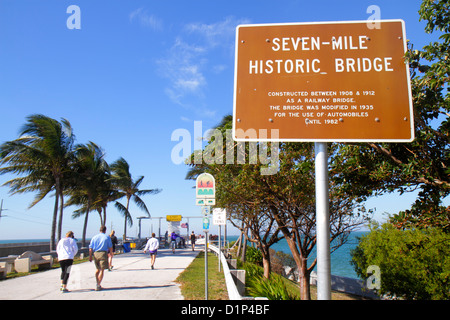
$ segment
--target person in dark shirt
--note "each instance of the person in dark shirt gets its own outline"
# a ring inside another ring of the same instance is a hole
[[[195,243],[196,239],[194,231],[192,231],[190,238],[192,250],[193,252],[195,248]]]
[[[118,244],[118,240],[116,236],[115,237],[115,232],[113,229],[110,234],[110,236],[112,244],[112,254],[109,255],[109,269],[107,270],[111,271],[112,270],[114,266],[112,265],[112,261],[115,251],[116,245]]]

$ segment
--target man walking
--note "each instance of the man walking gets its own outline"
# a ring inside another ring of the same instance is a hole
[[[92,262],[92,255],[94,258],[95,264],[97,269],[95,274],[97,283],[96,287],[96,291],[102,290],[101,283],[104,274],[104,270],[108,269],[109,265],[108,258],[108,254],[113,255],[111,238],[105,234],[106,230],[106,226],[101,226],[100,233],[94,236],[91,240],[89,246],[89,261]]]

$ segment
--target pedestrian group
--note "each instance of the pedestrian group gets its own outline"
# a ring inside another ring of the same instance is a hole
[[[104,272],[107,268],[110,272],[113,268],[112,261],[118,240],[113,230],[108,237],[106,234],[106,226],[101,226],[100,232],[91,239],[89,246],[89,262],[94,261],[96,268],[95,276],[96,280],[96,292],[103,289],[101,285],[104,276]],[[61,269],[61,287],[60,289],[62,293],[69,292],[67,288],[67,284],[74,257],[78,251],[78,247],[72,231],[68,231],[65,238],[59,240],[57,247],[57,254]],[[151,268],[153,270],[159,245],[159,240],[155,237],[155,233],[152,233],[152,237],[147,242],[144,249],[144,253],[149,252],[151,259]],[[177,239],[181,237],[174,232],[171,235],[173,253],[175,253]],[[195,243],[195,235],[193,231],[190,238],[192,245],[192,251],[194,251]]]

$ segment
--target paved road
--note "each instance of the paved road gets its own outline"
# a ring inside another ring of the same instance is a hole
[[[200,248],[193,252],[189,249],[178,249],[174,255],[170,249],[159,249],[154,271],[150,267],[150,259],[148,254],[144,254],[141,250],[133,250],[129,253],[116,255],[113,261],[114,269],[110,272],[106,270],[102,283],[103,291],[95,291],[95,263],[84,262],[73,266],[68,285],[69,293],[60,293],[60,269],[54,269],[18,278],[0,281],[0,300],[10,299],[19,300],[52,300],[56,299],[69,300],[106,300],[110,299],[119,300],[182,300],[183,298],[178,284],[174,282],[180,273],[189,265],[199,252]]]

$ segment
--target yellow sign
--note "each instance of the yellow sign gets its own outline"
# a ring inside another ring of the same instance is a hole
[[[182,220],[182,216],[180,215],[167,215],[166,217],[166,221],[174,222],[178,222]]]
[[[370,141],[407,142],[414,140],[414,130],[409,68],[404,59],[406,48],[406,38],[403,20],[381,20],[378,28],[369,28],[366,21],[330,22],[238,26],[236,33],[236,49],[233,136],[238,141],[319,141],[366,142]]]

